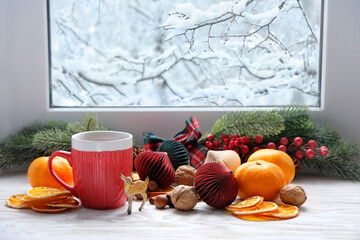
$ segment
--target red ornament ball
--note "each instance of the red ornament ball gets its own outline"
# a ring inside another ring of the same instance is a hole
[[[233,202],[236,198],[238,190],[238,184],[233,174],[225,165],[214,162],[210,162],[212,163],[207,163],[198,168],[195,177],[194,182],[195,188],[198,194],[203,201],[210,206],[216,208],[223,208],[227,206]]]
[[[136,170],[141,180],[145,180],[148,175],[150,179],[154,181],[158,184],[160,188],[166,188],[170,186],[174,181],[175,175],[175,171],[173,166],[169,158],[167,153],[163,152],[143,152],[136,156],[134,163]]]

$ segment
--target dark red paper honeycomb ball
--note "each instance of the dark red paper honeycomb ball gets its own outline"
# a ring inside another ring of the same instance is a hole
[[[232,172],[224,165],[216,162],[207,163],[198,168],[197,172],[195,176],[194,184],[197,192],[201,199],[207,204],[212,207],[217,208],[223,208],[229,205],[236,199],[238,190],[238,185],[236,180]]]
[[[154,181],[158,184],[160,188],[165,188],[170,186],[174,182],[175,172],[173,166],[168,157],[167,153],[163,152],[143,152],[138,155],[135,159],[135,168],[141,180],[145,180],[146,177],[149,176],[149,179]]]

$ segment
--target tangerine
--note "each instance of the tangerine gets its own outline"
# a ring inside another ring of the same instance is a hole
[[[60,189],[64,189],[53,177],[50,172],[48,168],[48,161],[49,157],[39,157],[34,160],[30,165],[27,172],[28,181],[33,188],[42,186]],[[69,185],[74,185],[73,178],[73,174],[72,169],[67,160],[63,158],[59,157],[55,157],[52,164],[54,171],[59,178]]]
[[[289,184],[293,179],[295,175],[295,167],[294,163],[292,159],[288,154],[284,152],[279,150],[269,149],[262,149],[257,151],[250,155],[247,161],[247,162],[251,162],[259,160],[262,160],[271,163],[275,164],[280,167],[284,174],[286,180],[286,184]]]
[[[283,172],[280,167],[275,164],[267,162],[262,160],[257,160],[259,161],[254,161],[245,163],[241,165],[237,169],[235,173],[235,177],[238,183],[238,196],[242,199],[246,199],[253,196],[262,196],[266,200],[272,200],[276,199],[280,191],[286,184],[286,180]]]

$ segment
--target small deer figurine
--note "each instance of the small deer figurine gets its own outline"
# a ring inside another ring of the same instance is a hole
[[[139,180],[135,182],[134,183],[130,177],[125,177],[124,175],[120,174],[120,178],[124,181],[124,191],[125,193],[128,197],[128,211],[127,209],[128,214],[131,214],[132,210],[132,204],[134,196],[139,193],[143,197],[143,201],[139,209],[140,212],[142,210],[146,202],[147,198],[147,194],[146,192],[149,180],[149,177],[146,177],[145,181],[143,181]]]

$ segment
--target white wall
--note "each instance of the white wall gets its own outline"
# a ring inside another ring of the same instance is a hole
[[[0,140],[17,131],[27,124],[49,118],[55,118],[71,120],[80,120],[84,113],[72,111],[47,111],[47,85],[48,77],[46,27],[46,14],[45,1],[35,0],[0,0],[0,68],[1,83],[0,122]],[[360,31],[358,25],[360,21],[360,0],[328,0],[328,22],[326,52],[325,107],[324,111],[312,113],[317,121],[323,121],[328,123],[345,137],[352,139],[360,143],[360,127],[358,121],[360,114],[358,105],[360,98],[359,92],[360,84],[359,78],[360,74]],[[191,115],[197,118],[203,132],[209,131],[214,122],[224,113],[220,112],[211,113],[205,112],[119,112],[98,112],[99,120],[113,129],[129,131],[133,134],[138,142],[142,144],[142,132],[151,131],[165,138],[169,138],[183,128],[185,120]]]

